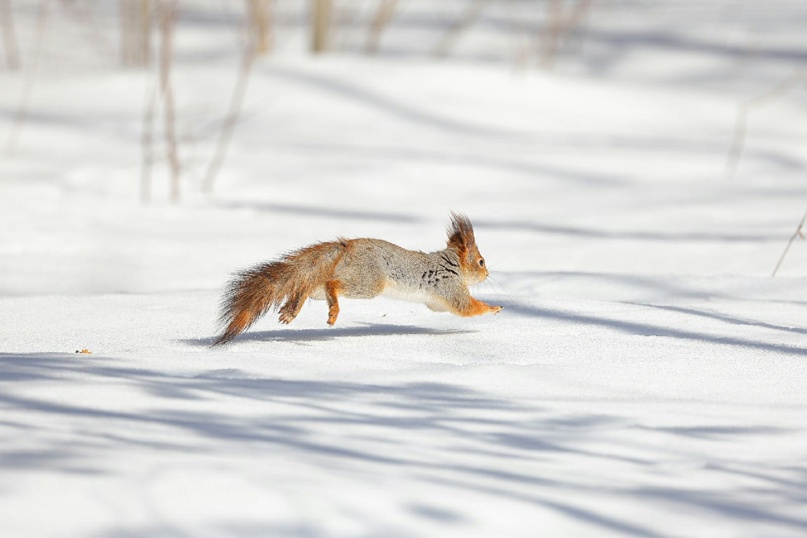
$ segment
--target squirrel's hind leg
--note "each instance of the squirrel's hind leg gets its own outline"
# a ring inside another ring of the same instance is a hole
[[[325,288],[326,297],[329,308],[329,312],[327,324],[332,327],[335,323],[339,313],[338,294],[342,289],[341,281],[333,280],[326,283]]]
[[[287,324],[294,320],[299,313],[305,301],[306,297],[300,294],[290,297],[289,299],[282,307],[279,312],[279,319],[280,323]]]

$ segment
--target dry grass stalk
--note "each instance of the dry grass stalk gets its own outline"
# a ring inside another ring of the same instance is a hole
[[[155,87],[148,94],[144,108],[142,141],[142,154],[143,158],[141,170],[141,203],[146,204],[151,201],[151,173],[153,162],[153,127],[157,101],[157,92]]]
[[[542,36],[540,48],[541,49],[540,60],[541,66],[546,69],[551,68],[555,61],[563,39],[582,24],[590,11],[594,0],[579,0],[571,7],[564,9],[564,0],[550,0],[547,7],[549,11],[548,17],[549,21],[546,29]]]
[[[736,117],[733,141],[730,149],[725,167],[725,176],[728,180],[733,178],[738,167],[744,148],[749,114],[754,110],[780,97],[798,86],[801,82],[807,82],[807,70],[801,70],[778,83],[770,89],[739,104]]]
[[[36,43],[34,57],[25,78],[20,96],[19,102],[6,143],[6,152],[10,154],[15,150],[22,128],[27,117],[31,94],[33,90],[34,83],[45,35],[45,28],[48,16],[49,0],[40,0],[37,13],[37,22]]]
[[[744,148],[747,129],[748,117],[752,111],[784,95],[795,88],[801,83],[807,83],[807,70],[800,70],[781,81],[768,90],[740,103],[738,107],[733,140],[728,156],[725,168],[725,175],[727,179],[733,178],[736,173]],[[793,243],[797,237],[804,238],[803,231],[804,226],[807,221],[807,210],[802,217],[773,270],[771,276],[773,277],[777,274]]]
[[[120,0],[121,36],[121,57],[122,65],[126,67],[147,67],[151,60],[151,0]]]
[[[312,34],[311,50],[315,53],[323,53],[328,49],[329,43],[332,9],[332,0],[313,0],[311,28]]]
[[[798,236],[799,237],[804,240],[804,236],[802,231],[806,221],[807,221],[807,211],[805,211],[795,231],[789,240],[773,271],[771,276],[774,277],[777,273],[783,262],[792,244]]]
[[[0,0],[0,32],[2,35],[6,59],[6,64],[9,70],[18,70],[21,66],[16,36],[14,28],[10,5],[10,0]]]
[[[365,50],[368,53],[377,53],[379,49],[381,36],[389,23],[392,19],[398,6],[399,0],[383,0],[376,11],[370,26],[370,30]]]
[[[272,0],[246,0],[248,12],[248,31],[250,35],[250,40],[254,45],[255,54],[263,55],[271,51],[273,44],[273,40],[271,23],[272,19],[271,12],[272,4]]]
[[[159,75],[160,91],[163,102],[166,147],[169,166],[171,173],[171,200],[176,204],[180,198],[180,167],[176,134],[175,108],[173,92],[171,81],[171,71],[173,56],[173,42],[174,32],[177,15],[177,0],[164,0],[159,3],[160,8],[158,16],[161,40],[160,51],[160,64]]]
[[[475,23],[485,9],[493,0],[474,0],[462,16],[446,33],[441,40],[433,50],[432,55],[440,57],[447,56],[454,44],[461,34]]]
[[[253,64],[256,57],[256,47],[254,43],[248,41],[243,54],[239,76],[233,91],[226,119],[221,129],[214,156],[209,166],[202,184],[203,191],[212,193],[215,180],[225,158],[233,132],[243,106],[243,102]]]

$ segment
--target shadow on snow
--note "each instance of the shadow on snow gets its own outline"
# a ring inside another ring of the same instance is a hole
[[[0,404],[4,418],[0,425],[0,468],[17,472],[40,471],[94,475],[114,472],[114,456],[127,448],[147,448],[153,454],[181,454],[189,459],[200,453],[232,453],[247,459],[281,454],[327,473],[336,469],[359,471],[365,476],[415,481],[488,499],[507,500],[561,514],[597,529],[629,536],[668,536],[666,529],[653,529],[597,507],[597,498],[619,499],[641,510],[677,505],[715,517],[745,520],[792,531],[807,531],[807,517],[786,515],[776,507],[807,495],[804,470],[789,464],[722,457],[720,467],[709,464],[711,452],[686,455],[701,473],[727,474],[732,488],[647,487],[648,476],[665,477],[664,459],[680,460],[681,453],[668,446],[670,437],[729,443],[756,443],[764,436],[788,434],[763,425],[736,428],[706,423],[686,428],[651,427],[634,423],[628,418],[600,413],[594,400],[590,411],[573,415],[550,400],[537,404],[535,399],[515,400],[450,383],[373,383],[270,378],[232,368],[202,369],[195,375],[176,375],[153,369],[116,366],[116,359],[55,354],[0,354]],[[53,384],[81,386],[114,385],[147,395],[150,405],[69,398],[53,392]],[[403,507],[414,516],[449,526],[475,519],[472,510],[467,513],[423,501]],[[335,330],[343,336],[401,332],[400,328],[376,327]],[[585,476],[615,467],[626,470],[626,478],[615,483]],[[532,315],[567,316],[561,313],[510,304],[510,308]],[[585,323],[608,323],[623,331],[639,327],[586,317]],[[136,530],[117,527],[102,536],[121,536]],[[25,434],[27,450],[17,449],[11,439]],[[308,336],[331,334],[335,331],[308,331]],[[274,338],[273,333],[258,333],[254,339]],[[570,466],[578,470],[570,475],[558,470]],[[237,404],[246,402],[250,402],[250,414]],[[72,441],[64,445],[65,431]]]
[[[276,341],[299,342],[329,341],[346,338],[376,336],[421,335],[430,335],[434,336],[445,335],[467,334],[474,331],[451,329],[441,329],[404,325],[382,324],[373,324],[367,323],[362,326],[352,327],[328,327],[321,329],[283,329],[260,331],[247,331],[237,336],[231,343],[251,341]],[[215,341],[215,337],[205,338],[184,339],[182,342],[193,345],[204,346],[210,346]]]

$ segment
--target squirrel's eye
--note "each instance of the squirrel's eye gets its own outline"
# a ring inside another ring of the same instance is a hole
[[[484,267],[485,263],[484,259],[480,258],[478,262],[480,266],[480,267]]]

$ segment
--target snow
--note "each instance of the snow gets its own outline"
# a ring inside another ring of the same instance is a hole
[[[455,54],[439,61],[424,55],[442,32],[422,22],[433,16],[446,25],[464,4],[447,1],[444,10],[413,0],[385,36],[380,57],[347,52],[312,58],[302,53],[301,12],[288,11],[276,54],[259,61],[250,80],[242,117],[212,195],[202,195],[200,186],[237,72],[237,17],[220,2],[193,2],[180,27],[175,81],[183,171],[183,200],[171,205],[163,149],[158,143],[151,204],[139,203],[141,114],[154,80],[142,72],[120,70],[113,52],[89,54],[79,22],[52,18],[17,147],[0,161],[0,534],[4,536],[803,536],[807,531],[807,365],[806,361],[807,249],[796,241],[775,279],[769,276],[804,211],[807,109],[802,86],[751,112],[743,154],[733,178],[724,175],[739,103],[792,75],[807,56],[803,27],[807,14],[795,3],[695,8],[687,3],[604,3],[552,71],[513,68],[508,10],[498,4],[458,42]],[[442,249],[450,210],[468,213],[492,277],[472,290],[476,298],[505,307],[499,315],[465,319],[392,299],[343,300],[337,325],[329,328],[325,303],[311,300],[289,327],[268,315],[228,346],[212,348],[221,293],[231,273],[313,242],[344,237],[378,237],[415,250]],[[9,129],[27,73],[0,72],[0,135]],[[15,5],[21,43],[33,43],[36,10]],[[118,39],[112,24],[98,39]]]

